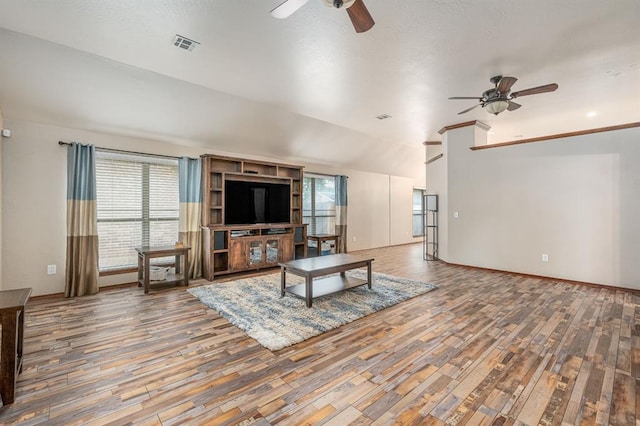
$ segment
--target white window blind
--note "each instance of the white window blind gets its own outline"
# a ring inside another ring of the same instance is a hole
[[[425,190],[413,188],[413,206],[412,210],[413,214],[412,219],[413,235],[414,237],[423,236],[425,231],[424,214],[424,196],[426,192]]]
[[[179,200],[178,193],[178,159],[130,154],[124,154],[97,150],[96,157],[97,219],[98,223],[99,255],[99,271],[107,271],[137,267],[137,254],[133,247],[144,246],[172,245],[177,241],[178,233]],[[166,263],[168,259],[153,259],[155,263]]]
[[[308,224],[308,234],[335,234],[336,212],[336,208],[335,177],[309,174],[305,173],[303,180],[303,223]]]

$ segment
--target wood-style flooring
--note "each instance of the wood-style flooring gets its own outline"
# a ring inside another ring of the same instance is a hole
[[[179,287],[153,291],[146,295],[136,286],[101,291],[98,295],[73,299],[49,298],[30,300],[26,313],[24,372],[19,377],[15,403],[0,408],[0,424],[93,425],[113,424],[168,425],[176,424],[381,425],[399,424],[468,425],[484,424],[499,425],[636,425],[640,398],[640,297],[632,292],[564,283],[559,281],[422,261],[420,243],[361,252],[375,257],[374,271],[432,282],[440,288],[283,350],[272,353]]]

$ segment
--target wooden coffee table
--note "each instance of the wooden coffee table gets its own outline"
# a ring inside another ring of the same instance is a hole
[[[326,295],[365,284],[371,289],[372,285],[372,263],[374,259],[350,254],[337,254],[296,260],[278,264],[281,268],[281,297],[285,297],[285,291],[306,300],[306,307],[311,307],[313,298]],[[363,267],[367,267],[367,280],[346,276],[345,271]],[[305,278],[305,283],[286,287],[286,272]],[[339,275],[317,279],[315,278],[339,272]]]

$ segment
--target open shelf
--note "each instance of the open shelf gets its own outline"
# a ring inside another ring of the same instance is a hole
[[[347,289],[367,284],[366,280],[361,279],[339,274],[313,280],[313,299],[320,297]],[[286,286],[285,291],[304,299],[306,295],[305,283],[296,285],[287,287]]]
[[[290,219],[292,224],[300,224],[302,218],[299,211],[302,203],[302,197],[301,193],[303,174],[303,167],[299,166],[283,164],[206,154],[201,156],[202,162],[202,170],[203,188],[208,188],[204,192],[203,209],[201,220],[201,226],[225,226],[224,214],[225,208],[225,183],[229,180],[262,183],[285,183],[290,185],[291,191],[291,210]]]

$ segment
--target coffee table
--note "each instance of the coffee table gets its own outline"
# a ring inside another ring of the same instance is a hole
[[[313,298],[322,296],[366,284],[370,290],[372,286],[372,263],[374,258],[365,257],[343,253],[310,258],[301,259],[280,263],[281,271],[281,298],[287,293],[305,299],[307,307],[311,307]],[[367,267],[367,280],[346,276],[345,271],[363,267]],[[286,287],[286,272],[305,278],[305,283]],[[316,278],[336,273],[340,273],[338,275],[317,279]]]

